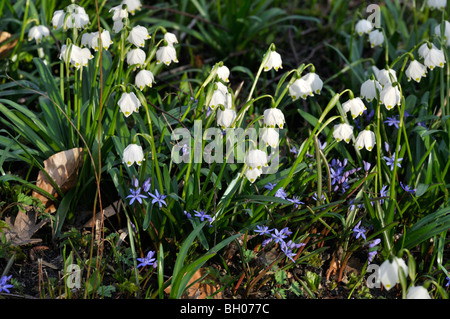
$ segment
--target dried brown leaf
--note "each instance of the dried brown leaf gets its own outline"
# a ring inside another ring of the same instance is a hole
[[[38,238],[31,238],[39,229],[47,223],[47,221],[43,220],[36,224],[36,215],[34,211],[25,212],[19,211],[17,215],[13,221],[11,217],[6,217],[5,221],[9,228],[5,230],[5,236],[8,241],[10,240],[12,245],[16,246],[29,244],[33,244],[37,243],[42,240]]]
[[[53,180],[63,193],[64,193],[76,186],[78,179],[78,171],[81,165],[83,156],[83,148],[75,148],[59,152],[53,155],[44,161],[44,169]],[[46,175],[41,171],[40,171],[35,185],[55,197],[58,195],[56,190],[49,181]],[[36,191],[33,191],[32,196],[41,200],[45,207],[47,207],[47,211],[54,212],[55,209],[51,200]]]
[[[8,41],[12,36],[9,32],[4,31],[0,31],[0,59],[2,59],[6,57],[15,46],[17,44],[18,40],[17,38],[12,40]]]

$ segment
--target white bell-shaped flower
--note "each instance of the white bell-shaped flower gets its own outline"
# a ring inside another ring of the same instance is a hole
[[[77,46],[73,45],[69,45],[69,48],[66,44],[61,47],[60,59],[64,61],[64,62],[69,61],[73,67],[77,68],[78,69],[83,66],[87,66],[88,65],[88,61],[93,58],[93,56],[89,50],[88,48],[81,48]]]
[[[163,63],[167,65],[168,66],[172,62],[178,63],[178,60],[176,56],[176,51],[174,47],[169,45],[167,46],[163,46],[159,48],[156,52],[156,63],[159,64]]]
[[[245,172],[245,175],[248,180],[252,183],[262,174],[262,170],[260,169],[255,168],[253,169],[247,168]]]
[[[122,4],[120,4],[120,5],[112,7],[109,11],[109,12],[113,12],[112,20],[115,21],[122,21],[122,19],[128,18],[128,10],[124,9]]]
[[[133,112],[138,112],[139,108],[141,104],[134,92],[129,93],[125,92],[123,92],[118,102],[118,103],[120,110],[125,116],[126,117],[130,116]]]
[[[227,87],[222,83],[220,82],[215,82],[215,88],[212,95],[209,105],[209,107],[213,110],[215,110],[219,105],[223,105],[224,107],[228,107],[228,91]]]
[[[352,115],[353,120],[354,119],[359,116],[367,109],[360,97],[356,97],[350,99],[342,104],[342,107],[345,114],[349,111],[350,111]]]
[[[436,26],[434,29],[434,33],[439,37],[440,37],[445,41],[447,46],[450,46],[450,23],[449,21],[445,21],[444,26],[444,33],[443,37],[441,37],[441,24],[436,25]]]
[[[305,81],[309,83],[313,92],[314,93],[319,95],[323,87],[323,82],[318,75],[314,72],[309,72],[311,73],[308,73],[302,77]]]
[[[370,31],[369,36],[369,41],[372,48],[376,46],[380,46],[384,41],[384,37],[383,33],[379,30],[375,29],[375,30]]]
[[[167,43],[167,45],[172,46],[178,43],[178,40],[175,34],[170,32],[166,32],[164,35],[164,39]]]
[[[378,271],[378,282],[381,282],[386,289],[389,290],[401,281],[399,281],[399,272],[401,268],[404,272],[405,276],[409,275],[408,274],[408,268],[406,264],[403,259],[397,257],[393,257],[392,263],[388,260],[384,261],[381,265]]]
[[[427,71],[427,67],[418,61],[416,60],[412,60],[414,61],[411,61],[408,67],[405,72],[405,74],[407,77],[408,81],[414,80],[418,83],[420,82],[421,78],[426,76]]]
[[[414,286],[409,288],[406,297],[406,299],[431,299],[431,297],[427,289],[422,286]]]
[[[278,130],[270,127],[267,127],[262,129],[261,138],[261,142],[265,144],[267,146],[269,146],[273,148],[277,147],[279,143],[279,135]]]
[[[296,79],[289,87],[289,94],[293,100],[294,101],[298,99],[299,98],[305,99],[309,96],[313,96],[313,90],[310,83],[307,81],[302,77],[303,78]]]
[[[394,86],[390,84],[387,84],[382,90],[380,95],[380,99],[381,103],[385,105],[388,110],[392,109],[395,105],[400,105],[401,101],[401,95],[400,91],[397,86]]]
[[[247,155],[245,159],[245,162],[250,169],[262,169],[262,167],[267,167],[268,165],[268,160],[267,155],[265,152],[258,149],[254,149],[256,150],[249,150]]]
[[[81,45],[84,46],[88,46],[92,49],[96,51],[98,51],[99,47],[99,33],[98,31],[96,32],[88,33],[84,33],[82,36],[81,41]],[[103,49],[108,50],[110,46],[113,42],[112,42],[110,34],[108,30],[103,30],[101,34],[101,38]]]
[[[142,162],[143,160],[144,162],[144,155],[142,147],[136,144],[129,144],[124,150],[122,160],[123,158],[123,163],[125,163],[128,167],[134,164],[135,163],[140,166]]]
[[[277,108],[269,108],[265,110],[263,114],[264,118],[264,125],[267,127],[275,128],[277,126],[282,129],[285,123],[285,118],[283,112]]]
[[[145,43],[145,40],[147,40],[151,38],[151,37],[148,32],[147,28],[138,25],[138,26],[133,27],[129,34],[126,40],[138,47],[144,47]]]
[[[217,124],[224,130],[227,128],[232,127],[232,125],[237,115],[234,109],[226,108],[223,110],[219,108],[217,114]]]
[[[366,19],[361,19],[356,23],[355,27],[355,30],[358,35],[361,36],[364,34],[368,34],[372,31],[373,27],[373,24],[369,21]]]
[[[275,51],[271,50],[268,52],[269,56],[266,62],[263,67],[266,72],[272,69],[272,68],[276,70],[274,71],[278,71],[278,69],[282,69],[282,62],[281,55]]]
[[[33,26],[28,32],[28,41],[32,41],[34,39],[38,45],[41,41],[43,37],[44,38],[48,39],[50,34],[50,29],[49,31],[48,27],[41,25],[36,25],[38,26]]]
[[[360,94],[360,98],[362,99],[366,99],[367,102],[371,102],[372,100],[377,98],[377,91],[379,95],[381,93],[382,87],[380,83],[376,80],[372,79],[368,79],[361,85]]]
[[[433,10],[436,9],[443,11],[445,8],[447,4],[447,0],[427,0],[427,4],[429,8]]]
[[[432,71],[435,67],[439,67],[443,68],[443,67],[446,62],[444,52],[440,49],[438,49],[435,47],[430,48],[424,57],[424,65],[430,69]]]
[[[140,70],[136,75],[135,80],[135,84],[141,91],[146,87],[144,86],[152,87],[152,85],[154,81],[154,76],[152,72],[148,70]]]
[[[141,67],[144,65],[146,57],[146,52],[139,48],[135,48],[137,49],[132,49],[128,51],[127,56],[127,63],[129,66],[134,65],[138,65],[136,66]]]
[[[217,72],[217,76],[223,81],[227,83],[229,82],[229,78],[230,72],[229,68],[224,65],[219,67],[218,66]]]
[[[396,70],[388,68],[386,69],[387,68],[379,70],[378,71],[376,74],[378,82],[384,87],[387,84],[391,84],[397,82]]]
[[[425,58],[428,54],[431,49],[438,49],[433,43],[427,44],[429,43],[425,43],[421,45],[418,50],[418,53],[421,58]]]
[[[333,137],[337,140],[335,141],[340,142],[342,140],[348,143],[353,135],[353,127],[350,125],[346,123],[342,123],[334,126]]]
[[[142,5],[140,0],[122,0],[122,5],[126,4],[128,12],[134,15],[136,11],[141,9]]]
[[[375,135],[372,131],[368,130],[364,130],[359,133],[357,137],[355,142],[355,146],[360,150],[364,148],[365,148],[369,151],[371,151],[376,143],[376,140]]]
[[[66,10],[58,10],[54,12],[52,19],[52,24],[54,29],[59,29],[63,27],[66,14],[67,12],[68,16],[66,22],[66,27],[69,28],[78,28],[76,29],[86,28],[89,23],[89,17],[83,8],[75,4],[71,4],[64,9]]]

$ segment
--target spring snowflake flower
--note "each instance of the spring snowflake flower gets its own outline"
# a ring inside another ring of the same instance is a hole
[[[209,106],[212,110],[215,110],[219,105],[223,105],[225,107],[229,106],[228,103],[228,93],[229,95],[228,89],[224,84],[220,82],[216,82],[215,84],[215,88],[210,101]]]
[[[420,82],[421,78],[426,76],[427,70],[426,66],[416,60],[412,60],[414,61],[411,61],[408,67],[405,72],[405,73],[409,82],[411,79],[417,82],[418,83]]]
[[[372,48],[376,46],[380,46],[384,41],[384,37],[383,33],[379,30],[371,30],[369,34],[369,41],[371,45]]]
[[[123,19],[124,19],[128,18],[128,12],[125,8],[124,10],[122,4],[119,5],[114,7],[112,7],[109,11],[109,12],[113,12],[112,21],[113,19],[113,29],[112,27],[113,32],[118,33],[123,29]]]
[[[443,67],[446,62],[444,53],[442,50],[432,46],[432,48],[424,52],[424,65],[430,69],[431,70],[433,70],[436,66],[439,67],[443,68]]]
[[[399,272],[401,268],[404,272],[405,276],[409,275],[408,274],[408,268],[404,260],[400,258],[394,257],[392,261],[387,260],[382,263],[379,269],[378,274],[378,282],[381,282],[388,292],[393,286],[400,282],[399,279]]]
[[[436,25],[435,29],[434,27],[434,32],[437,36],[442,38],[446,43],[447,46],[450,46],[450,23],[449,21],[445,21],[444,28],[444,35],[445,36],[441,37],[441,24]]]
[[[82,36],[81,41],[81,45],[84,46],[88,46],[92,49],[96,51],[98,51],[99,47],[99,33],[98,31],[96,32],[88,33],[84,33]],[[103,49],[108,50],[110,46],[113,42],[112,42],[110,34],[108,30],[103,30],[101,34],[101,38]]]
[[[429,8],[433,10],[436,9],[443,11],[445,8],[447,4],[447,0],[427,0],[427,4]]]
[[[355,98],[350,99],[342,104],[343,110],[345,114],[349,111],[350,111],[352,115],[353,120],[354,119],[359,116],[367,109],[360,97],[357,97]]]
[[[376,72],[376,76],[378,81],[381,85],[383,87],[388,84],[391,84],[397,82],[397,77],[396,72],[394,69],[386,68],[384,69],[379,70]]]
[[[268,166],[268,163],[267,154],[263,151],[257,149],[255,150],[250,150],[247,155],[245,159],[245,162],[250,169],[255,169],[253,168],[261,169]]]
[[[167,203],[165,201],[166,195],[160,194],[159,193],[157,189],[155,189],[155,194],[153,194],[149,192],[148,194],[153,198],[152,203],[153,204],[158,202],[159,208],[162,208],[162,204],[163,205],[167,207]]]
[[[227,108],[226,107],[223,111],[219,108],[217,115],[217,124],[224,130],[227,128],[232,127],[232,124],[236,118],[237,114],[236,113],[233,109]]]
[[[127,63],[129,66],[134,65],[138,65],[136,66],[141,67],[144,65],[146,57],[146,52],[139,48],[135,48],[137,49],[132,49],[128,51],[126,58],[127,58]]]
[[[178,40],[175,34],[170,32],[166,32],[164,35],[164,39],[167,43],[168,46],[173,46],[173,45],[178,43]]]
[[[334,126],[333,137],[337,140],[335,141],[340,142],[342,140],[346,142],[347,143],[349,143],[351,136],[352,138],[353,132],[353,127],[350,125],[346,123],[342,123]]]
[[[230,72],[229,68],[224,65],[219,67],[218,66],[217,72],[217,76],[223,81],[227,83],[229,82],[229,78]]]
[[[370,102],[376,98],[377,98],[377,93],[381,92],[382,88],[381,84],[376,80],[374,79],[369,79],[362,83],[360,91],[360,98],[362,99],[366,99],[367,102]]]
[[[163,46],[159,48],[156,52],[156,58],[157,64],[165,63],[168,66],[171,62],[178,63],[178,60],[176,56],[176,51],[174,47],[169,45],[165,46]]]
[[[245,174],[246,178],[252,183],[262,174],[262,170],[260,169],[255,168],[253,169],[248,168],[247,170],[246,168]]]
[[[277,147],[279,143],[279,134],[277,130],[273,128],[269,127],[270,128],[263,128],[263,132],[261,135],[261,141],[263,144],[264,142],[266,146],[270,146],[273,148]]]
[[[12,275],[8,276],[2,276],[0,279],[0,292],[5,291],[3,292],[10,293],[9,289],[14,287],[12,286],[14,285],[8,284],[6,283],[11,279]]]
[[[296,79],[289,87],[289,94],[293,100],[294,101],[298,99],[299,98],[305,99],[309,96],[313,96],[313,90],[311,86],[311,83],[307,81],[302,77],[303,78]]]
[[[141,1],[139,0],[122,0],[122,5],[126,5],[127,7],[128,12],[132,14],[133,15],[135,14],[136,10],[140,10],[142,6]]]
[[[309,72],[311,73],[308,73],[302,77],[305,81],[309,83],[311,87],[313,93],[317,94],[321,94],[320,93],[323,87],[323,82],[318,75],[314,72]]]
[[[156,268],[157,266],[157,261],[154,257],[155,253],[155,251],[149,251],[145,258],[137,258],[137,262],[138,261],[141,263],[137,265],[137,268],[148,266],[153,266],[151,267]]]
[[[136,75],[135,80],[135,84],[141,91],[146,87],[144,86],[152,87],[152,85],[154,81],[154,76],[152,72],[148,70],[140,70]]]
[[[66,27],[69,28],[78,28],[76,29],[86,28],[89,23],[89,17],[86,13],[83,7],[81,7],[75,4],[71,4],[64,9],[66,10],[58,10],[54,12],[52,19],[52,25],[55,30],[59,29],[63,27],[66,14],[69,15],[66,21]]]
[[[68,60],[72,65],[74,67],[78,69],[83,66],[87,66],[88,65],[88,61],[93,58],[93,56],[89,50],[88,48],[81,48],[77,46],[73,45],[69,45],[69,47],[65,45],[64,44],[61,48],[60,59],[64,61],[65,62]]]
[[[364,148],[365,148],[369,151],[371,151],[376,143],[376,140],[375,135],[372,131],[368,130],[364,130],[359,133],[357,137],[355,142],[355,146],[360,150]]]
[[[41,41],[43,37],[44,38],[48,39],[50,34],[50,29],[49,31],[48,27],[41,25],[36,25],[38,26],[33,26],[28,32],[28,41],[32,41],[34,39],[38,45]]]
[[[285,123],[285,119],[284,115],[282,111],[276,108],[270,108],[265,110],[263,114],[264,118],[264,125],[267,127],[275,128],[277,126],[281,128],[282,129]]]
[[[400,105],[401,103],[401,95],[400,91],[397,86],[394,86],[390,84],[387,84],[382,90],[380,96],[381,103],[385,105],[387,109],[387,110],[391,110],[395,105]]]
[[[422,286],[412,286],[414,287],[410,287],[406,296],[406,299],[431,299],[431,297],[427,290]]]
[[[133,28],[129,33],[128,38],[127,36],[127,41],[133,44],[138,47],[144,47],[145,43],[145,40],[147,40],[151,38],[151,37],[148,32],[147,28],[138,25],[138,26],[133,27]]]
[[[373,27],[373,24],[369,21],[366,19],[361,19],[356,23],[355,28],[355,30],[359,36],[362,36],[364,34],[368,34],[372,31]]]
[[[268,52],[269,56],[266,62],[263,67],[266,72],[272,69],[272,68],[276,70],[274,71],[278,71],[278,69],[282,69],[282,62],[281,55],[275,51],[271,50]]]
[[[142,147],[136,144],[130,144],[124,149],[123,154],[123,163],[127,164],[128,167],[134,164],[135,163],[140,166],[143,160],[144,160],[144,156]]]
[[[138,110],[141,105],[141,104],[134,92],[128,93],[124,92],[118,102],[118,104],[120,108],[120,110],[125,116],[126,117],[130,116],[133,112],[138,112]]]

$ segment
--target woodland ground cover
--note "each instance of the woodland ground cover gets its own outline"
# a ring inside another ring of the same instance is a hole
[[[192,298],[278,298],[322,299],[327,298],[414,298],[447,299],[449,286],[450,160],[450,68],[448,57],[450,26],[446,1],[384,1],[376,4],[354,1],[168,1],[156,4],[136,0],[110,1],[4,1],[0,5],[1,26],[0,139],[0,297],[7,298],[83,299],[88,298]]]

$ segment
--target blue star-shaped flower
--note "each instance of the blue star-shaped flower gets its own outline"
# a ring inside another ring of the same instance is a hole
[[[155,189],[155,194],[149,193],[148,194],[153,198],[152,203],[153,204],[158,202],[159,208],[161,208],[163,204],[167,207],[167,204],[164,199],[168,196],[161,194],[160,195],[157,189]]]
[[[140,267],[151,266],[154,268],[158,267],[157,266],[157,262],[155,258],[152,257],[155,255],[155,251],[149,251],[146,257],[142,258],[137,258],[137,260],[141,263],[136,267],[138,268]]]
[[[144,195],[140,194],[140,192],[141,188],[135,189],[137,190],[130,189],[131,194],[126,197],[127,199],[130,198],[131,198],[129,205],[133,204],[133,203],[136,199],[141,205],[142,203],[142,199],[144,198],[148,198]]]

